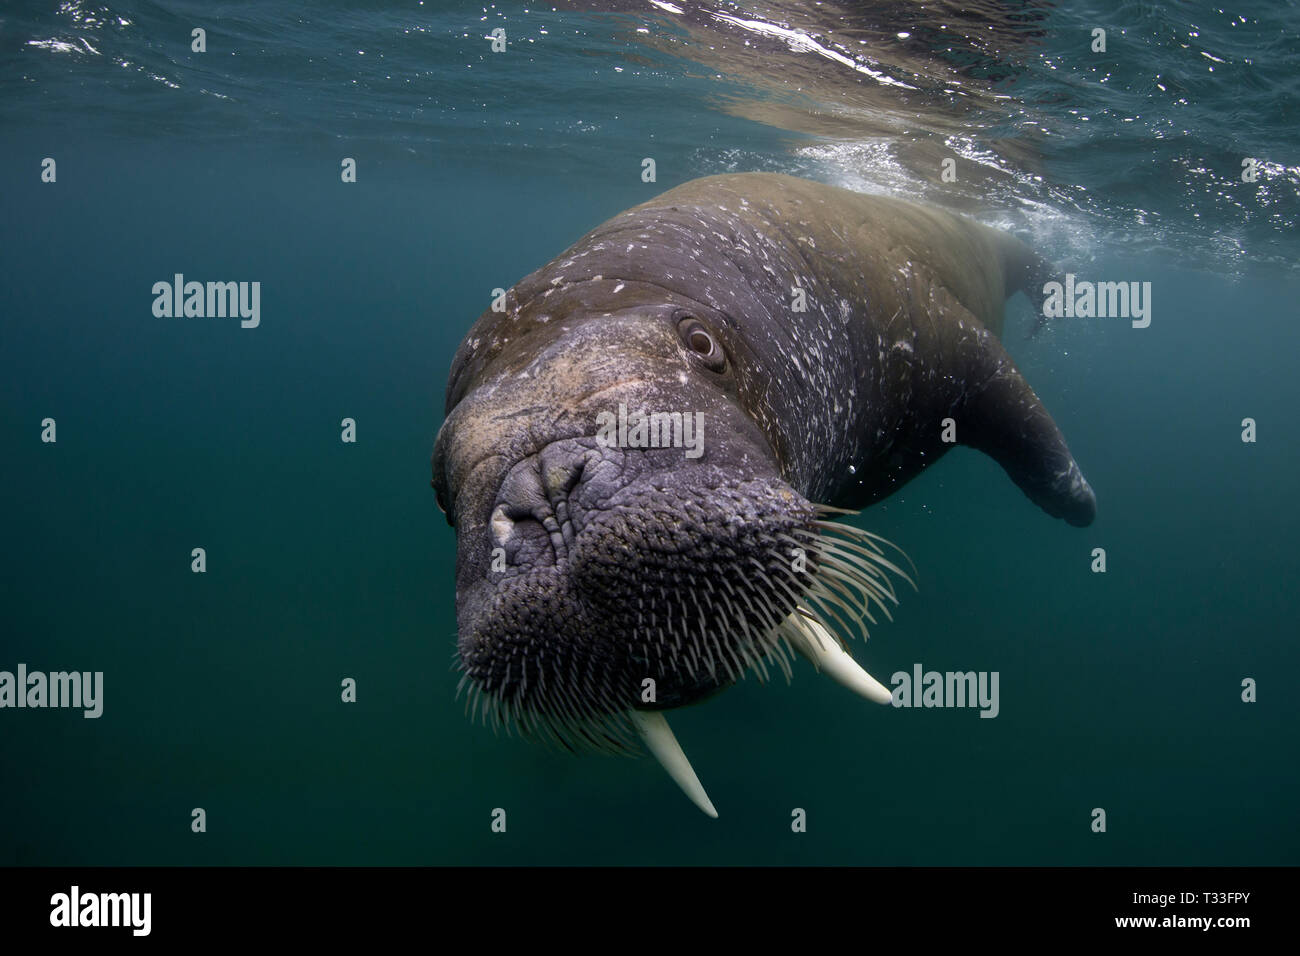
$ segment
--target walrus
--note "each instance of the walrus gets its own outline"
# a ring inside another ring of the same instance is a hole
[[[1081,527],[1094,520],[1096,499],[1055,423],[1000,344],[1005,299],[1040,278],[1046,265],[1027,245],[1007,234],[938,209],[776,174],[746,173],[695,179],[613,217],[509,290],[475,322],[451,362],[445,416],[432,455],[432,486],[457,538],[457,655],[470,714],[571,749],[650,750],[695,803],[712,817],[717,813],[668,726],[664,711],[704,700],[748,673],[789,672],[792,650],[867,699],[887,704],[891,693],[855,663],[842,642],[897,604],[896,580],[911,580],[905,559],[884,539],[835,518],[889,496],[959,442],[984,451],[1044,512]]]

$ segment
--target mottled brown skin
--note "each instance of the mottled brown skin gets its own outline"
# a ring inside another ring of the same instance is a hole
[[[887,496],[948,450],[940,423],[954,418],[959,441],[990,453],[1037,505],[1077,526],[1092,522],[1096,502],[1054,423],[998,342],[1005,299],[1035,276],[1040,261],[1018,239],[939,210],[773,174],[739,174],[696,179],[614,217],[507,292],[505,312],[484,312],[453,361],[443,427],[433,457],[433,484],[458,533],[458,644],[465,672],[484,692],[519,712],[570,720],[639,707],[638,687],[646,674],[660,682],[660,706],[690,702],[730,682],[702,651],[736,637],[689,603],[705,581],[744,581],[743,566],[768,562],[771,543],[789,529],[809,526],[812,502],[857,508]],[[686,460],[679,449],[619,450],[595,445],[596,415],[623,402],[630,408],[703,411],[708,427],[703,458]],[[721,368],[692,349],[682,330],[702,325],[725,356]],[[508,571],[491,571],[491,549],[505,543]],[[648,635],[647,605],[667,637]],[[794,309],[796,287],[806,294],[806,312]]]

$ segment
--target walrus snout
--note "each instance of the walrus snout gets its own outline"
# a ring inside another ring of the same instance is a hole
[[[477,705],[505,721],[565,742],[616,748],[629,746],[635,729],[628,719],[632,710],[669,708],[695,702],[733,683],[752,667],[764,668],[780,647],[773,632],[789,617],[806,586],[794,570],[793,552],[815,540],[816,509],[774,474],[746,480],[713,465],[684,469],[674,451],[602,448],[589,438],[560,440],[513,465],[502,480],[482,546],[500,550],[476,588],[464,581],[459,609],[459,655]]]

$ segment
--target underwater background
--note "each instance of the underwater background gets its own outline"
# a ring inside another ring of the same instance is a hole
[[[53,709],[0,709],[0,864],[1210,864],[1300,864],[1297,538],[1300,156],[1300,12],[1294,4],[893,4],[627,2],[614,4],[276,3],[12,3],[0,13],[0,432],[3,484],[0,669],[103,671],[103,716]],[[1001,710],[876,708],[797,663],[793,683],[754,680],[672,715],[673,728],[722,816],[710,821],[686,800],[653,760],[565,754],[471,723],[455,690],[454,534],[436,508],[428,468],[452,353],[497,286],[507,288],[613,214],[693,177],[748,169],[788,172],[856,189],[925,199],[1013,231],[1081,278],[1152,283],[1151,324],[1068,318],[1029,338],[1038,302],[1010,300],[1005,344],[1057,422],[1098,497],[1098,520],[1082,531],[1044,516],[989,458],[962,448],[853,521],[899,544],[918,566],[918,587],[854,654],[878,678],[913,669],[998,671]],[[174,276],[261,282],[261,321],[155,317],[151,287]],[[940,180],[942,158],[957,157],[957,182]],[[357,442],[340,442],[341,419],[355,419]],[[791,832],[792,809],[807,811],[807,833]],[[491,831],[493,809],[508,811],[507,833]],[[206,549],[206,573],[191,573],[193,548]],[[343,158],[356,159],[356,183],[340,181]],[[342,679],[356,680],[356,703],[341,702]],[[43,419],[57,421],[57,443],[41,441]],[[642,158],[655,159],[657,182],[642,182]]]

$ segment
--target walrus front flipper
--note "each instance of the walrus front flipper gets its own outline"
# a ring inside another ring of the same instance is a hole
[[[1062,433],[996,338],[985,332],[973,368],[968,371],[964,411],[958,433],[962,442],[993,457],[1027,496],[1049,514],[1080,528],[1091,524],[1097,511],[1095,495],[1069,451]]]
[[[1008,233],[999,232],[997,240],[1002,264],[1007,297],[1022,291],[1031,303],[1035,317],[1034,323],[1025,335],[1026,340],[1036,336],[1048,325],[1042,307],[1045,285],[1051,281],[1063,281],[1064,271],[1059,265],[1045,258],[1024,241]]]

